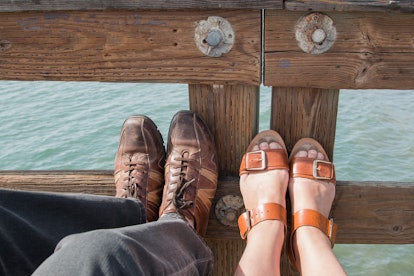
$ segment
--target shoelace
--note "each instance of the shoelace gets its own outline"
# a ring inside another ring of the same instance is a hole
[[[124,178],[127,184],[122,188],[128,193],[128,196],[134,197],[142,187],[139,185],[142,181],[143,176],[147,173],[147,164],[146,162],[142,160],[138,160],[134,161],[131,160],[132,156],[131,156],[128,161],[124,163],[125,166],[129,166],[128,167],[124,172],[128,175]],[[136,171],[136,174],[132,174],[133,171]]]
[[[185,152],[184,152],[181,157],[175,158],[175,160],[180,162],[180,165],[177,165],[173,167],[175,169],[180,170],[172,175],[174,177],[178,177],[179,181],[178,182],[173,184],[177,184],[177,189],[175,197],[172,198],[173,203],[176,208],[183,209],[187,208],[193,205],[195,203],[191,200],[185,199],[184,197],[186,189],[195,181],[195,178],[191,179],[192,180],[187,180],[187,171],[189,166],[189,162],[194,161],[194,159],[183,157],[187,153]]]

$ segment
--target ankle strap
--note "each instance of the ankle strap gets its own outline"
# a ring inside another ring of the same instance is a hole
[[[293,238],[295,233],[297,229],[303,226],[310,226],[318,228],[320,230],[330,239],[332,248],[334,245],[337,231],[338,227],[333,221],[333,219],[329,219],[324,216],[320,213],[314,210],[310,209],[304,209],[298,211],[293,215],[292,222],[292,230],[290,236],[289,244],[288,249],[288,253],[290,260],[292,266],[296,269],[296,257],[294,253],[293,242]]]
[[[309,209],[305,209],[296,212],[293,216],[292,236],[297,229],[302,226],[312,226],[317,228],[327,235],[331,242],[332,248],[334,244],[336,236],[337,229],[337,225],[333,221],[333,219],[329,219],[324,216],[320,213],[314,210]]]
[[[285,231],[286,229],[287,220],[286,209],[282,205],[275,203],[266,203],[260,205],[254,209],[248,210],[239,216],[238,222],[240,233],[242,239],[246,239],[248,233],[254,226],[263,221],[268,220],[278,220],[282,222],[285,226]]]

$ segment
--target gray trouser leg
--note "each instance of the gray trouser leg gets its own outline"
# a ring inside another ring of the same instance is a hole
[[[61,239],[68,235],[98,229],[113,228],[139,224],[145,222],[145,210],[139,201],[131,199],[123,199],[111,197],[76,194],[62,194],[16,191],[0,189],[0,275],[29,275],[48,257],[53,253],[56,246]]]
[[[212,270],[212,253],[201,238],[181,219],[173,218],[159,220],[155,222],[115,229],[105,230],[98,230],[85,233],[72,235],[65,238],[58,245],[55,253],[40,266],[34,275],[209,275]]]

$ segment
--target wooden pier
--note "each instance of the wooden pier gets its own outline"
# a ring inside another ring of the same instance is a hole
[[[190,107],[204,118],[214,134],[219,153],[220,171],[219,186],[210,219],[206,240],[215,255],[215,275],[231,275],[236,267],[245,244],[239,237],[237,226],[223,225],[223,217],[216,217],[215,208],[228,203],[225,196],[240,196],[238,185],[238,167],[244,151],[258,130],[259,88],[261,84],[272,86],[272,106],[270,127],[282,134],[289,150],[299,138],[313,137],[321,142],[332,158],[335,135],[339,89],[414,89],[414,0],[390,1],[379,0],[365,1],[297,1],[283,0],[231,1],[99,0],[53,1],[9,0],[0,2],[0,79],[29,81],[44,80],[72,81],[188,83]],[[332,214],[340,228],[337,238],[337,243],[414,244],[414,183],[386,182],[348,182],[339,180]],[[0,188],[114,195],[113,171],[0,171]],[[233,213],[225,213],[225,222],[230,224],[239,210],[235,208]],[[282,263],[284,274],[292,273],[286,261]],[[157,97],[155,92],[147,97]]]

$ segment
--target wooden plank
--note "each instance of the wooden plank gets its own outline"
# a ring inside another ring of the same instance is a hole
[[[330,158],[333,157],[339,94],[339,90],[335,89],[297,88],[285,88],[273,87],[272,92],[272,110],[270,128],[279,132],[284,139],[287,148],[290,153],[295,143],[300,139],[306,137],[311,137],[319,141],[324,147]]]
[[[414,182],[407,183],[395,182],[382,182],[370,181],[360,182],[338,181],[337,186],[336,198],[333,205],[333,216],[340,227],[337,238],[337,243],[344,243],[367,244],[371,243],[380,244],[414,244]],[[61,192],[86,193],[114,196],[115,190],[112,171],[0,171],[0,188],[23,190]],[[210,227],[206,237],[210,239],[222,238],[229,239],[240,239],[237,227],[222,226],[212,221],[215,217],[210,217],[210,225],[215,225],[214,231]],[[223,194],[239,194],[238,185],[238,177],[220,179],[217,197]]]
[[[238,175],[238,171],[243,154],[258,130],[259,96],[259,87],[250,85],[198,85],[194,84],[189,86],[190,109],[201,115],[209,126],[214,135],[220,162],[220,176],[231,176]]]
[[[339,184],[336,195],[336,202],[333,208],[333,216],[340,227],[337,238],[339,243],[367,243],[377,244],[381,243],[388,244],[410,244],[414,243],[414,228],[412,224],[414,219],[414,183],[401,183],[367,182],[363,183],[357,182],[348,182]]]
[[[414,27],[414,14],[372,13],[346,13],[332,12],[328,13],[336,26],[337,38],[332,48],[327,52],[317,55],[305,53],[300,49],[295,38],[295,24],[305,14],[301,12],[266,11],[265,22],[264,84],[282,87],[311,87],[337,89],[414,89],[414,49],[412,43],[412,31]]]
[[[242,83],[259,84],[261,80],[261,10],[199,10],[169,11],[135,11],[85,11],[4,13],[0,16],[0,78],[6,80],[49,80],[72,81],[139,82],[152,82],[207,83],[211,82],[222,83]],[[223,56],[215,58],[206,56],[197,48],[194,37],[196,23],[210,16],[219,16],[228,20],[232,26],[235,34],[235,43],[231,51]]]
[[[242,199],[239,189],[238,178],[230,177],[238,174],[239,167],[243,154],[258,130],[259,100],[259,86],[249,85],[203,85],[195,84],[189,86],[189,91],[190,109],[198,113],[205,120],[212,132],[215,139],[219,162],[219,171],[220,179],[216,196],[216,201],[213,206],[217,206],[217,201],[226,196],[237,196],[241,203]],[[207,243],[214,253],[214,263],[215,263],[213,275],[233,275],[243,252],[245,245],[244,241],[235,237],[239,236],[237,225],[237,217],[245,210],[236,208],[235,212],[232,213],[233,222],[236,227],[229,226],[225,226],[217,219],[215,215],[211,214],[208,227]]]
[[[69,1],[65,0],[40,0],[36,1],[30,0],[2,0],[0,3],[0,12],[29,11],[51,11],[74,10],[98,10],[119,9],[123,10],[136,9],[218,9],[257,9],[266,8],[281,9],[283,6],[283,0],[251,0],[247,1],[243,0],[228,0],[224,1],[220,0],[169,0],[142,0],[138,1],[134,0],[73,0]]]
[[[283,9],[283,4],[283,0],[255,0],[251,1],[239,0],[228,0],[224,1],[218,0],[206,0],[202,1],[196,0],[173,0],[169,1],[163,0],[142,0],[138,1],[132,0],[87,0],[74,0],[70,1],[60,0],[40,0],[36,1],[28,0],[2,0],[0,3],[0,12],[29,11],[36,11],[89,10],[128,9],[214,9],[218,8],[227,9],[238,9],[243,8],[252,9]],[[328,11],[336,10],[337,11],[399,11],[408,12],[413,11],[413,0],[407,0],[392,1],[384,0],[371,0],[365,1],[355,0],[345,1],[323,0],[319,1],[311,0],[286,0],[284,3],[284,8],[291,10],[298,10],[307,11],[311,10]]]
[[[312,10],[317,11],[395,11],[412,12],[414,9],[414,2],[411,0],[401,0],[397,1],[381,0],[368,0],[364,1],[358,0],[350,0],[346,1],[342,0],[326,0],[322,1],[308,0],[285,0],[285,8],[288,10],[295,10],[308,11]]]

